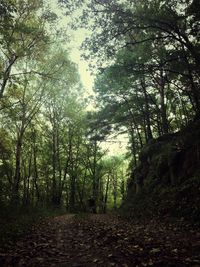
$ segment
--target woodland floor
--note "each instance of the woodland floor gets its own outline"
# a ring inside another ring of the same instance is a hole
[[[151,266],[200,266],[200,230],[188,227],[187,229],[180,225],[162,223],[151,221],[147,223],[135,223],[122,220],[110,215],[90,215],[81,217],[74,215],[65,215],[41,221],[33,226],[27,234],[23,237],[14,245],[0,250],[0,266],[67,266],[71,267],[86,266],[118,266],[122,267]]]

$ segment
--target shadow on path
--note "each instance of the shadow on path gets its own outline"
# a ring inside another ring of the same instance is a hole
[[[34,226],[27,235],[17,242],[16,246],[9,249],[9,251],[1,251],[0,256],[0,266],[33,266],[37,267],[54,266],[60,266],[75,267],[84,266],[88,267],[93,266],[117,266],[121,267],[152,266],[193,266],[195,267],[200,266],[200,233],[191,229],[187,231],[169,224],[167,225],[151,221],[147,224],[131,223],[110,215],[89,215],[82,218],[74,215],[65,215],[43,221]]]

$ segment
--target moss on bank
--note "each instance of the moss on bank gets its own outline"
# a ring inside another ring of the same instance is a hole
[[[196,222],[200,221],[200,121],[198,120],[193,122],[181,131],[173,134],[169,134],[152,141],[145,146],[140,155],[138,165],[133,171],[131,179],[128,188],[127,197],[122,206],[121,211],[125,214],[136,217],[169,216],[185,219]]]

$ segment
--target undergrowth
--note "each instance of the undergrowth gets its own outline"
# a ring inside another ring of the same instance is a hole
[[[35,208],[31,207],[27,208],[22,208],[16,209],[9,207],[0,207],[0,212],[1,210],[0,217],[0,247],[4,247],[8,246],[12,243],[14,243],[22,236],[28,232],[32,225],[39,221],[48,217],[52,217],[64,214],[66,213],[66,210],[61,208]]]
[[[155,217],[162,218],[160,219],[169,218],[180,219],[186,221],[196,224],[199,224],[200,220],[200,178],[198,177],[189,179],[182,184],[177,186],[172,187],[168,186],[169,187],[156,186],[153,190],[152,187],[146,188],[144,187],[142,191],[139,194],[129,193],[126,200],[122,205],[120,209],[120,213],[122,216],[140,219],[144,218],[149,219]]]

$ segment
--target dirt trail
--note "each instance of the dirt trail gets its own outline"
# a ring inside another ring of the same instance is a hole
[[[195,267],[200,266],[200,231],[189,229],[187,231],[173,225],[167,225],[160,223],[156,223],[152,221],[147,224],[131,223],[123,221],[114,216],[104,215],[91,215],[81,218],[71,215],[65,215],[44,221],[35,225],[25,237],[17,242],[18,243],[7,251],[0,251],[0,266],[33,266],[37,267],[54,266],[65,266],[73,267],[84,266],[88,267],[93,266],[117,266],[121,267],[152,266],[193,266]]]

